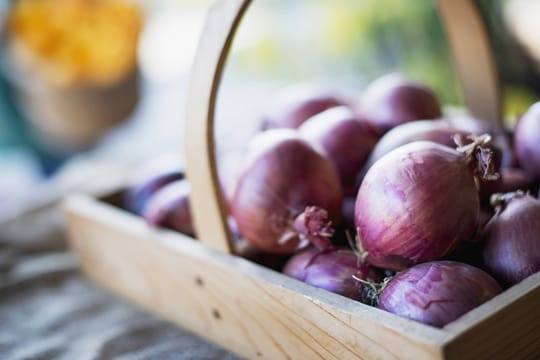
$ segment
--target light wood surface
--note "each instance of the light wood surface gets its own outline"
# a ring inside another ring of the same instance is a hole
[[[177,233],[150,228],[139,218],[88,197],[71,197],[66,205],[71,243],[79,257],[82,268],[96,282],[155,313],[188,328],[198,334],[247,358],[282,359],[441,359],[440,347],[452,336],[448,332],[423,325],[310,286],[241,258],[206,249],[201,243]]]
[[[537,308],[540,298],[540,274],[534,275],[441,329],[423,325],[310,286],[241,258],[208,249],[198,241],[174,232],[150,228],[140,218],[98,200],[84,196],[73,196],[65,204],[72,248],[76,250],[83,270],[96,282],[116,293],[244,357],[268,359],[540,359],[540,313]]]
[[[198,47],[194,63],[191,71],[191,75],[186,113],[185,149],[187,162],[187,175],[192,185],[191,202],[191,209],[197,234],[208,247],[226,252],[232,252],[232,238],[227,226],[226,216],[227,212],[217,174],[214,137],[214,112],[217,93],[227,56],[237,27],[245,11],[252,1],[246,0],[228,0],[226,1],[217,1],[209,11]]]
[[[214,107],[227,56],[240,21],[252,0],[221,0],[216,2],[209,12],[195,58],[191,76],[187,107],[185,132],[186,136],[186,146],[187,172],[193,188],[191,205],[196,229],[200,239],[210,248],[228,252],[232,251],[231,238],[226,221],[227,211],[223,199],[217,175],[214,140]],[[475,0],[436,0],[455,56],[455,61],[467,104],[473,114],[495,123],[500,123],[498,80],[491,52],[491,47]]]

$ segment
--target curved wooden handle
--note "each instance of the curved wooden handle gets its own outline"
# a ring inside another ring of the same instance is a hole
[[[185,132],[187,171],[192,188],[191,201],[191,208],[198,237],[207,247],[229,253],[233,251],[232,237],[227,225],[227,212],[217,174],[213,126],[215,102],[225,63],[237,26],[252,0],[220,0],[210,9],[198,48],[192,70],[188,96]],[[475,0],[436,0],[447,32],[464,92],[466,103],[474,115],[493,122],[500,121],[498,79],[486,30]]]
[[[494,56],[486,26],[477,2],[473,0],[437,0],[438,7],[452,53],[455,65],[463,91],[465,103],[472,115],[496,125],[502,125],[500,90],[500,84]]]

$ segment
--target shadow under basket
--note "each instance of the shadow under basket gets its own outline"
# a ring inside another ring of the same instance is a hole
[[[246,358],[279,359],[540,359],[540,273],[533,275],[441,329],[422,324],[311,286],[255,263],[231,254],[231,241],[215,165],[213,127],[215,99],[227,55],[236,29],[250,0],[221,0],[210,10],[195,60],[187,105],[186,138],[187,171],[192,188],[190,203],[199,241],[172,231],[151,228],[142,219],[115,206],[112,195],[101,199],[83,195],[73,195],[64,204],[72,248],[79,256],[82,269],[91,279],[121,296]],[[475,116],[500,121],[498,84],[486,34],[474,0],[437,0],[439,8],[449,38],[468,107]]]

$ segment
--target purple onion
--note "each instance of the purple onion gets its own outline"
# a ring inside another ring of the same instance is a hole
[[[232,214],[237,222],[240,233],[248,240],[261,249],[273,253],[291,253],[307,245],[306,240],[312,241],[330,237],[329,220],[335,224],[339,222],[342,199],[342,192],[339,177],[332,163],[307,142],[299,137],[296,131],[283,129],[265,131],[253,139],[248,150],[247,162],[239,177],[231,203]]]
[[[371,167],[364,178],[358,193],[355,208],[355,222],[358,235],[358,247],[366,252],[367,261],[378,267],[393,270],[400,270],[414,264],[439,259],[453,249],[462,241],[473,236],[477,226],[480,207],[478,192],[475,182],[476,172],[492,168],[488,165],[491,159],[478,159],[476,155],[486,150],[482,146],[489,137],[482,137],[459,152],[442,145],[426,141],[414,142],[403,146],[385,155]]]
[[[263,130],[281,128],[297,128],[304,122],[314,115],[336,106],[345,105],[347,101],[333,91],[328,89],[312,85],[304,84],[300,84],[284,89],[275,99],[274,103],[271,107],[271,111],[263,118]]]
[[[352,195],[356,193],[358,189],[356,182],[357,177],[370,153],[377,142],[378,138],[373,129],[368,124],[357,117],[350,108],[342,106],[327,110],[316,115],[306,121],[299,127],[300,136],[310,142],[315,146],[319,146],[324,154],[332,161],[338,171],[345,194]]]
[[[442,116],[440,104],[436,95],[431,89],[421,84],[410,81],[398,74],[390,74],[379,78],[370,84],[366,89],[362,97],[358,110],[360,114],[368,120],[372,124],[379,134],[381,134],[396,126],[410,121],[419,120],[424,120],[440,118]]]
[[[130,183],[124,197],[124,204],[126,209],[136,214],[141,215],[151,196],[162,187],[171,182],[178,180],[183,179],[185,175],[184,169],[179,160],[175,157],[167,155],[154,159],[139,169]]]
[[[186,179],[172,182],[164,186],[153,194],[144,210],[142,215],[148,223],[152,225],[171,229],[193,237],[195,232],[193,227],[189,204],[190,186]]]
[[[397,126],[386,133],[378,142],[372,152],[366,165],[368,168],[380,158],[396,148],[415,141],[430,141],[456,149],[456,144],[453,137],[457,134],[467,137],[470,133],[456,129],[447,122],[442,120],[422,120],[410,122]]]
[[[438,327],[442,327],[460,317],[471,310],[494,297],[503,290],[493,278],[483,271],[470,265],[451,261],[438,261],[420,264],[405,270],[393,278],[386,286],[382,292],[379,301],[379,308],[403,317]]]
[[[312,247],[304,250],[291,258],[286,264],[283,270],[285,274],[314,286],[357,300],[362,300],[362,290],[364,286],[361,282],[353,278],[353,276],[363,280],[376,282],[381,280],[381,275],[372,267],[359,261],[356,255],[353,251],[346,249],[336,249],[332,248],[321,252],[317,249]]]
[[[495,195],[494,200],[498,205],[496,213],[484,229],[483,237],[485,244],[483,255],[485,265],[487,270],[504,285],[512,285],[517,283],[532,274],[540,271],[540,243],[539,239],[540,229],[540,200],[522,193],[511,193],[503,195]]]
[[[521,167],[532,176],[537,179],[540,179],[540,101],[531,106],[525,114],[519,120],[516,127],[514,137],[514,146],[517,158]]]

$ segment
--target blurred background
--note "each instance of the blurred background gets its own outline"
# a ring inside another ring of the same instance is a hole
[[[0,54],[0,219],[12,217],[26,207],[48,201],[76,189],[91,189],[126,178],[138,165],[163,153],[176,153],[182,158],[185,102],[190,67],[210,0],[0,0],[1,45]],[[246,15],[235,40],[218,98],[216,135],[220,152],[242,146],[260,126],[261,114],[271,106],[272,97],[284,86],[295,83],[318,83],[357,95],[374,78],[395,70],[431,86],[449,109],[463,106],[460,91],[454,75],[448,48],[433,1],[383,0],[256,0]],[[517,116],[540,97],[540,24],[535,16],[540,10],[540,2],[533,0],[481,0],[480,4],[489,26],[502,82],[506,125],[511,128]]]

